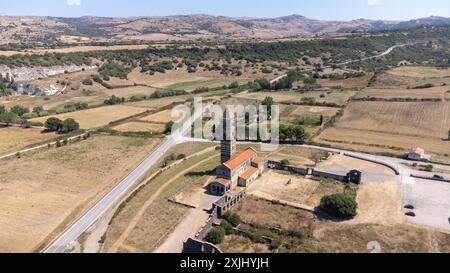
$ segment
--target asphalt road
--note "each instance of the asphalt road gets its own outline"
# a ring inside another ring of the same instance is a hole
[[[71,248],[77,239],[99,219],[103,216],[104,213],[115,206],[125,195],[128,191],[134,187],[147,171],[159,161],[167,151],[175,145],[183,141],[183,136],[182,132],[185,132],[191,128],[192,122],[202,116],[202,111],[197,111],[191,118],[187,120],[179,130],[166,139],[166,141],[141,162],[137,168],[135,169],[124,179],[90,209],[79,218],[54,241],[49,246],[42,251],[45,253],[62,253]]]
[[[134,170],[124,179],[90,209],[79,218],[54,241],[48,247],[43,250],[44,253],[61,253],[72,247],[76,240],[98,220],[102,217],[105,212],[117,204],[129,190],[133,188],[136,184],[151,167],[155,165],[162,156],[172,147],[183,140],[183,134],[179,132],[184,132],[190,129],[193,121],[201,117],[202,112],[196,112],[193,117],[186,121],[178,133],[173,134],[158,148],[140,163],[138,167]],[[357,60],[346,62],[338,65],[343,65],[364,60],[378,58],[390,54],[396,48],[405,46],[409,44],[395,45],[379,55]],[[400,170],[401,175],[405,180],[410,179],[410,172],[398,162],[386,161],[386,163],[393,164]],[[380,159],[379,157],[360,153],[354,153],[367,158],[385,161],[385,159]],[[276,79],[281,79],[286,76],[283,75]],[[343,150],[334,149],[332,150],[343,152]]]

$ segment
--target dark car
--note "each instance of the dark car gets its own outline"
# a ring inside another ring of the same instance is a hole
[[[404,214],[407,216],[414,217],[416,217],[416,214],[413,212],[408,212]]]
[[[433,178],[434,179],[443,181],[444,180],[445,180],[443,176],[439,175],[434,175]]]
[[[405,205],[404,208],[406,209],[413,210],[416,208],[412,205]]]

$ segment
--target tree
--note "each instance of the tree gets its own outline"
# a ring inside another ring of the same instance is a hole
[[[236,81],[232,82],[228,87],[230,89],[235,89],[239,88],[239,83]]]
[[[35,113],[39,113],[38,114],[42,112],[44,112],[44,108],[41,106],[37,106],[33,108],[33,112]]]
[[[4,105],[0,105],[0,114],[2,114],[6,112],[6,109]],[[450,135],[450,132],[449,133]]]
[[[338,193],[333,195],[325,196],[321,199],[320,208],[330,214],[337,217],[349,218],[353,218],[357,213],[357,209],[358,205],[355,199],[342,193]]]
[[[220,244],[224,240],[226,233],[225,229],[223,227],[219,226],[211,229],[207,235],[206,238],[207,241],[213,244]]]
[[[51,131],[58,131],[62,130],[63,126],[63,122],[59,119],[54,117],[48,118],[44,125],[44,127]]]
[[[0,114],[0,121],[6,124],[6,126],[8,126],[12,123],[16,121],[18,119],[18,115],[12,112],[5,112]]]
[[[125,98],[121,98],[114,95],[112,95],[109,99],[105,100],[104,103],[106,105],[114,105],[122,103],[125,101]]]
[[[63,126],[64,131],[69,132],[70,132],[74,131],[79,130],[80,126],[78,122],[71,118],[69,118],[65,120],[64,119]]]
[[[30,112],[29,109],[19,105],[15,105],[17,106],[13,106],[10,111],[18,115],[19,116],[21,116],[25,114]]]
[[[302,126],[294,125],[287,125],[281,124],[279,128],[280,134],[280,140],[284,141],[289,140],[301,141],[305,140],[307,136],[306,132]]]
[[[171,133],[172,131],[172,129],[175,124],[173,121],[168,121],[170,122],[166,123],[165,127],[164,134],[166,134],[166,135]]]
[[[268,119],[271,119],[272,117],[272,106],[274,103],[274,101],[272,97],[267,97],[263,100],[262,105],[265,105],[267,108]]]

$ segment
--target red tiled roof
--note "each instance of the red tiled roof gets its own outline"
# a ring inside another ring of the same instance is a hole
[[[255,150],[251,148],[247,148],[247,149],[240,153],[230,160],[223,164],[226,166],[231,170],[233,170],[237,168],[243,164],[245,162],[253,157],[255,157],[257,154]]]
[[[424,155],[425,154],[425,150],[419,147],[415,147],[417,148],[412,148],[410,151],[410,153],[415,153],[420,155]]]
[[[258,170],[257,168],[252,167],[250,168],[243,173],[240,177],[245,180],[247,180],[251,178]]]
[[[258,165],[264,162],[264,158],[260,157],[256,157],[258,158],[255,158],[252,162]]]
[[[223,178],[220,178],[213,180],[212,183],[218,183],[225,186],[229,185],[231,182],[230,180],[222,179]]]

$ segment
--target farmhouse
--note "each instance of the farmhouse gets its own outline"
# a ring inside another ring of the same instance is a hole
[[[417,161],[427,160],[431,158],[429,156],[425,154],[425,150],[424,149],[419,147],[415,147],[414,149],[413,147],[407,155],[407,159]]]

